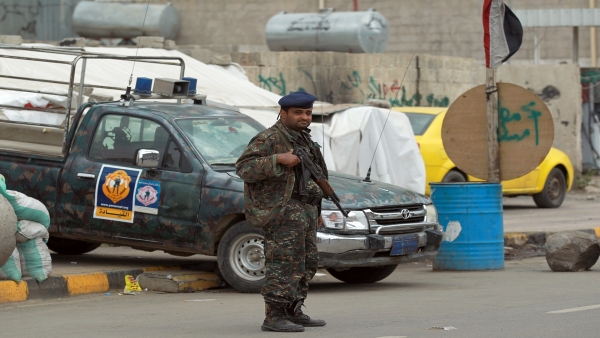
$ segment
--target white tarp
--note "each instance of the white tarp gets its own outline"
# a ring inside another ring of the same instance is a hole
[[[356,107],[334,114],[330,124],[322,124],[318,122],[319,117],[315,116],[311,125],[311,134],[314,140],[323,146],[323,151],[327,165],[329,169],[365,178],[372,161],[371,174],[371,179],[393,184],[420,193],[424,193],[425,187],[425,166],[417,144],[409,121],[405,114],[373,107]],[[241,112],[252,117],[268,128],[276,122],[277,113],[273,111],[241,109]]]

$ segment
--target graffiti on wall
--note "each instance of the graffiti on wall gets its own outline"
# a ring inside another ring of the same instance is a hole
[[[295,91],[309,91],[317,96],[321,96],[321,100],[333,103],[336,96],[349,97],[355,98],[355,103],[361,103],[371,99],[384,100],[389,102],[393,107],[410,106],[424,106],[445,107],[449,106],[451,100],[446,96],[441,96],[431,93],[425,96],[417,92],[410,95],[407,92],[406,86],[400,84],[398,78],[388,82],[378,81],[372,76],[368,77],[368,80],[362,77],[359,71],[354,70],[344,76],[338,85],[334,84],[330,84],[327,88],[319,88],[313,76],[310,72],[303,69],[299,69],[299,73],[303,75],[296,81],[302,83],[309,85],[306,87],[299,86],[291,89],[282,71],[277,76],[268,76],[258,75],[258,85],[267,90],[283,96]]]

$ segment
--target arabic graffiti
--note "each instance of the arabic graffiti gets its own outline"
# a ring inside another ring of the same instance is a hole
[[[533,101],[527,104],[526,104],[521,107],[522,112],[517,112],[519,111],[512,112],[507,108],[499,104],[499,119],[498,138],[498,142],[511,141],[519,142],[532,135],[531,129],[526,128],[520,132],[511,132],[508,125],[512,122],[519,122],[523,119],[522,115],[526,113],[525,117],[533,122],[533,134],[535,137],[535,142],[536,146],[539,145],[539,139],[538,120],[542,112],[535,109],[536,103]]]
[[[370,99],[385,100],[395,107],[408,106],[419,106],[423,105],[435,107],[448,107],[450,103],[448,96],[439,96],[433,93],[424,96],[417,91],[410,96],[407,92],[407,87],[401,84],[397,78],[390,81],[379,81],[373,76],[369,76],[366,82],[358,70],[353,70],[341,77],[341,81],[338,82],[320,79],[317,83],[312,72],[299,67],[298,71],[300,76],[294,77],[293,81],[288,81],[282,72],[275,76],[268,76],[258,75],[258,85],[265,89],[280,95],[286,95],[294,91],[311,91],[323,101],[333,103],[346,103],[350,102],[363,103]],[[290,87],[298,88],[290,91]]]

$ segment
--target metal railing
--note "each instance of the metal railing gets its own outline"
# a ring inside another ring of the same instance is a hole
[[[76,111],[83,103],[83,95],[84,87],[114,90],[125,92],[127,88],[85,83],[86,69],[88,60],[98,60],[103,59],[119,61],[126,61],[176,66],[180,66],[179,79],[184,78],[185,68],[185,63],[183,59],[179,57],[169,57],[125,56],[87,52],[80,48],[60,48],[29,46],[17,46],[0,44],[0,53],[4,50],[19,50],[39,53],[40,57],[30,57],[0,54],[1,59],[12,59],[46,63],[62,64],[70,67],[70,72],[69,81],[60,81],[20,76],[8,75],[0,73],[0,78],[64,85],[68,86],[67,94],[63,94],[24,88],[0,86],[0,90],[5,90],[62,96],[67,98],[65,113],[63,144],[62,155],[65,156],[67,149],[67,137],[70,126],[71,109]],[[16,110],[22,110],[43,112],[60,113],[61,109],[53,110],[42,108],[13,106],[9,105],[0,105],[0,108],[6,108]],[[58,54],[62,55],[73,56],[72,61],[62,61],[49,58],[43,58],[41,54]],[[32,125],[47,127],[61,127],[56,125],[7,120],[3,120],[4,123],[10,123]],[[78,87],[79,94],[76,107],[72,107],[73,95],[74,87]],[[81,70],[79,82],[75,82],[76,74],[76,67],[81,60]]]

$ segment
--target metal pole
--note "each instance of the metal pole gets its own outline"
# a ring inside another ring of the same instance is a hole
[[[579,58],[578,51],[579,27],[573,27],[573,36],[572,55],[572,61],[574,64],[578,64]]]
[[[354,11],[358,11],[358,0],[353,0],[353,9]]]
[[[499,152],[499,148],[497,136],[498,124],[498,90],[496,84],[496,68],[486,68],[486,89],[487,103],[486,107],[487,119],[488,147],[488,182],[495,183],[500,183]]]
[[[596,27],[590,27],[590,49],[591,67],[596,69],[597,65],[597,57],[596,36]],[[595,0],[590,0],[590,8],[594,8],[596,7],[595,2]]]
[[[539,39],[537,35],[534,35],[534,64],[539,64],[540,60],[540,43]]]
[[[82,66],[80,78],[79,89],[78,103],[77,108],[81,106],[83,102],[83,92],[84,86],[85,74],[87,62],[87,58],[84,58],[82,62]]]

